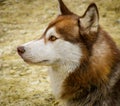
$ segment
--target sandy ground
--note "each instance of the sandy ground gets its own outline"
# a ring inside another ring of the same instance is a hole
[[[48,68],[44,66],[31,66],[23,62],[23,61],[18,55],[16,52],[16,47],[19,45],[29,41],[35,39],[39,38],[50,21],[56,17],[58,13],[58,7],[57,0],[0,0],[0,106],[57,106],[58,103],[55,100],[52,94],[49,82],[49,77],[47,76],[47,72]],[[72,9],[72,10],[80,15],[82,15],[85,10],[90,2],[95,2],[98,6],[100,13],[100,23],[103,27],[104,29],[108,31],[113,38],[117,43],[119,46],[120,44],[120,0],[107,0],[64,0],[68,7]]]

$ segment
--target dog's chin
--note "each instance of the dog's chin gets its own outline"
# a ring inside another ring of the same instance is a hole
[[[30,60],[24,59],[23,58],[24,62],[28,63],[26,64],[35,65],[40,65],[45,66],[49,66],[50,64],[49,60],[44,60],[36,62]]]

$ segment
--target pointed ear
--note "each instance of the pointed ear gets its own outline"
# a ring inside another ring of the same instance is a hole
[[[95,3],[93,3],[89,5],[86,11],[82,17],[80,18],[81,26],[84,28],[90,30],[88,31],[92,31],[97,32],[99,23],[99,15],[97,7]]]
[[[63,2],[62,0],[58,0],[59,4],[59,8],[61,16],[62,15],[69,15],[73,14],[66,6]]]

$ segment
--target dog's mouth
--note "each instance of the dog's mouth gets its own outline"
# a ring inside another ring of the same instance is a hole
[[[43,60],[39,62],[37,63],[42,63],[50,61],[48,60]]]
[[[26,63],[31,64],[40,64],[45,63],[50,61],[48,60],[42,60],[37,62],[33,62],[33,61],[27,59],[23,59]]]

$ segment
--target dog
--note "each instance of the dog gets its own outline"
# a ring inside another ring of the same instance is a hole
[[[62,0],[58,0],[59,4],[60,13],[57,18],[50,23],[43,34],[39,39],[26,43],[22,45],[17,48],[18,54],[22,57],[25,62],[32,64],[51,66],[49,73],[51,84],[54,96],[64,102],[66,106],[120,106],[120,52],[115,43],[112,39],[108,34],[108,33],[103,30],[99,24],[99,14],[98,9],[95,3],[91,3],[88,7],[83,15],[79,16],[71,11],[67,7]]]

